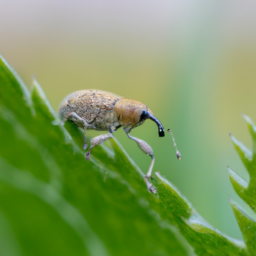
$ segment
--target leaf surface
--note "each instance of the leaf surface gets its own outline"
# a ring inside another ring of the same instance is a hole
[[[249,174],[250,178],[249,183],[244,180],[232,170],[228,167],[230,179],[233,187],[239,196],[250,206],[252,210],[256,213],[256,127],[248,116],[244,116],[248,126],[252,139],[252,150],[248,149],[231,134],[231,138],[235,148],[239,155],[243,163]],[[256,224],[255,220],[248,216],[237,204],[230,200],[235,216],[237,220],[245,242],[249,255],[256,255]]]
[[[243,242],[235,240],[226,236],[212,227],[198,215],[191,205],[178,191],[174,186],[157,173],[152,180],[157,190],[157,194],[150,194],[147,190],[142,173],[115,139],[93,149],[91,160],[86,162],[82,148],[83,139],[82,132],[71,123],[66,123],[65,127],[61,126],[58,118],[48,102],[38,83],[33,80],[33,86],[30,93],[22,82],[4,60],[0,58],[0,221],[0,255],[137,255],[191,255],[193,250],[198,255],[247,255]]]

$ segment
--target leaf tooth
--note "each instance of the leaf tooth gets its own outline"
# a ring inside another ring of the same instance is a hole
[[[169,205],[172,209],[173,214],[178,214],[184,217],[188,218],[190,215],[192,211],[192,206],[184,196],[182,196],[176,187],[163,177],[161,176],[159,172],[155,173],[156,180],[158,184],[155,184],[158,192],[159,198],[164,202]],[[178,209],[177,205],[179,205]]]
[[[57,119],[55,113],[47,99],[45,95],[38,82],[37,82],[34,77],[33,80],[31,91],[31,98],[33,105],[34,108],[37,114],[42,115],[48,119],[50,119],[50,121],[55,120]]]
[[[228,167],[227,169],[228,169],[230,180],[234,189],[240,197],[244,199],[245,197],[244,191],[245,191],[248,186],[248,183],[244,180],[238,175]]]
[[[12,81],[12,86],[13,86],[12,90],[14,90],[17,92],[15,93],[20,92],[23,94],[23,98],[28,105],[30,106],[31,104],[31,100],[29,96],[29,92],[27,88],[22,80],[16,72],[7,62],[2,56],[0,53],[0,71],[3,72],[4,76],[5,77],[1,77],[1,79],[5,79],[4,78]],[[0,85],[3,87],[4,87],[4,85]]]
[[[204,233],[213,233],[215,232],[213,227],[202,219],[203,218],[197,218],[199,217],[193,214],[192,214],[189,219],[182,218],[185,223],[195,231],[197,232]]]
[[[241,159],[243,163],[247,169],[250,174],[250,165],[252,158],[252,152],[247,148],[239,141],[230,133],[230,136],[232,140],[233,144]]]
[[[243,113],[243,117],[247,123],[249,131],[250,131],[250,133],[254,140],[256,140],[256,127],[252,121],[251,118],[244,114]]]
[[[256,247],[256,242],[255,244],[256,238],[256,222],[250,217],[235,203],[230,199],[229,200],[230,202],[234,213],[241,231],[246,245],[250,255],[255,255]]]
[[[251,117],[249,117],[245,115],[243,115],[243,116],[247,123],[248,127],[249,130],[253,140],[253,159],[252,159],[254,166],[256,166],[256,127],[250,118]],[[255,169],[255,167],[253,168]]]
[[[229,174],[232,185],[234,189],[241,198],[250,206],[252,210],[256,213],[256,206],[255,193],[251,188],[250,182],[249,184],[245,181],[233,171],[228,167]]]
[[[196,232],[202,234],[200,235],[205,235],[208,237],[208,241],[211,241],[212,245],[215,246],[220,243],[224,243],[228,242],[240,247],[242,252],[242,249],[246,248],[245,247],[244,242],[227,236],[218,230],[214,228],[202,218],[199,218],[194,214],[193,213],[189,219],[182,218],[185,223],[192,229]],[[242,255],[244,254],[240,254],[238,255]]]

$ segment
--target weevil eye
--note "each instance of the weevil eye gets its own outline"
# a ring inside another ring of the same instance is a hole
[[[140,115],[140,122],[141,122],[147,119],[149,116],[148,112],[146,110],[142,110],[142,111]]]

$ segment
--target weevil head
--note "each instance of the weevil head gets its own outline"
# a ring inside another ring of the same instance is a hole
[[[134,100],[128,99],[120,99],[115,105],[115,106],[114,110],[121,125],[125,127],[125,128],[132,129],[142,124],[146,119],[150,119],[156,123],[158,127],[159,138],[160,137],[164,137],[165,136],[164,129],[163,125],[160,122],[153,114],[151,110],[144,104],[140,102]]]

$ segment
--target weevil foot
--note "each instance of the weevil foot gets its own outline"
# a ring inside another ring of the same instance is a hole
[[[83,148],[85,151],[87,148],[87,143],[84,143]]]
[[[152,184],[148,182],[146,182],[148,189],[149,192],[152,193],[156,193],[156,190]]]
[[[88,154],[87,152],[85,156],[87,161],[91,160],[90,159],[90,152],[88,152]]]
[[[154,187],[149,181],[149,178],[151,178],[146,175],[145,178],[146,184],[149,192],[154,193],[156,193],[156,189]]]

